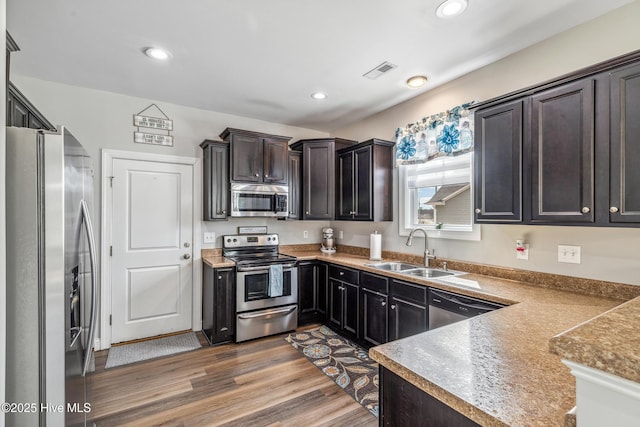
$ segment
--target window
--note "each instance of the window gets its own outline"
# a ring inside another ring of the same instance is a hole
[[[407,235],[412,228],[421,227],[429,231],[429,237],[471,240],[480,240],[480,227],[473,224],[472,205],[473,195],[471,186],[473,153],[468,152],[459,155],[445,156],[434,159],[422,164],[399,166],[399,173],[400,235]]]

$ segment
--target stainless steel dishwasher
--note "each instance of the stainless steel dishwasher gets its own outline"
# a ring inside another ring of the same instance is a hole
[[[504,307],[504,305],[485,301],[440,290],[436,290],[429,288],[429,330],[437,328]]]

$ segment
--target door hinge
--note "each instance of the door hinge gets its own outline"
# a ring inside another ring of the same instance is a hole
[[[109,318],[109,324],[111,327],[112,323],[112,315],[110,315]]]
[[[113,246],[110,246],[109,255],[112,256],[113,256]]]

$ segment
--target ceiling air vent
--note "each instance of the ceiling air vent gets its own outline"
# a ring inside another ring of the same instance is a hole
[[[396,65],[390,63],[385,61],[363,75],[365,77],[372,80],[375,79],[397,67]]]

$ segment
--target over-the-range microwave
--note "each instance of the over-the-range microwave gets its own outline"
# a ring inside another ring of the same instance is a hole
[[[288,216],[288,197],[289,189],[287,185],[252,184],[236,183],[231,183],[231,217],[277,217],[279,218]]]

